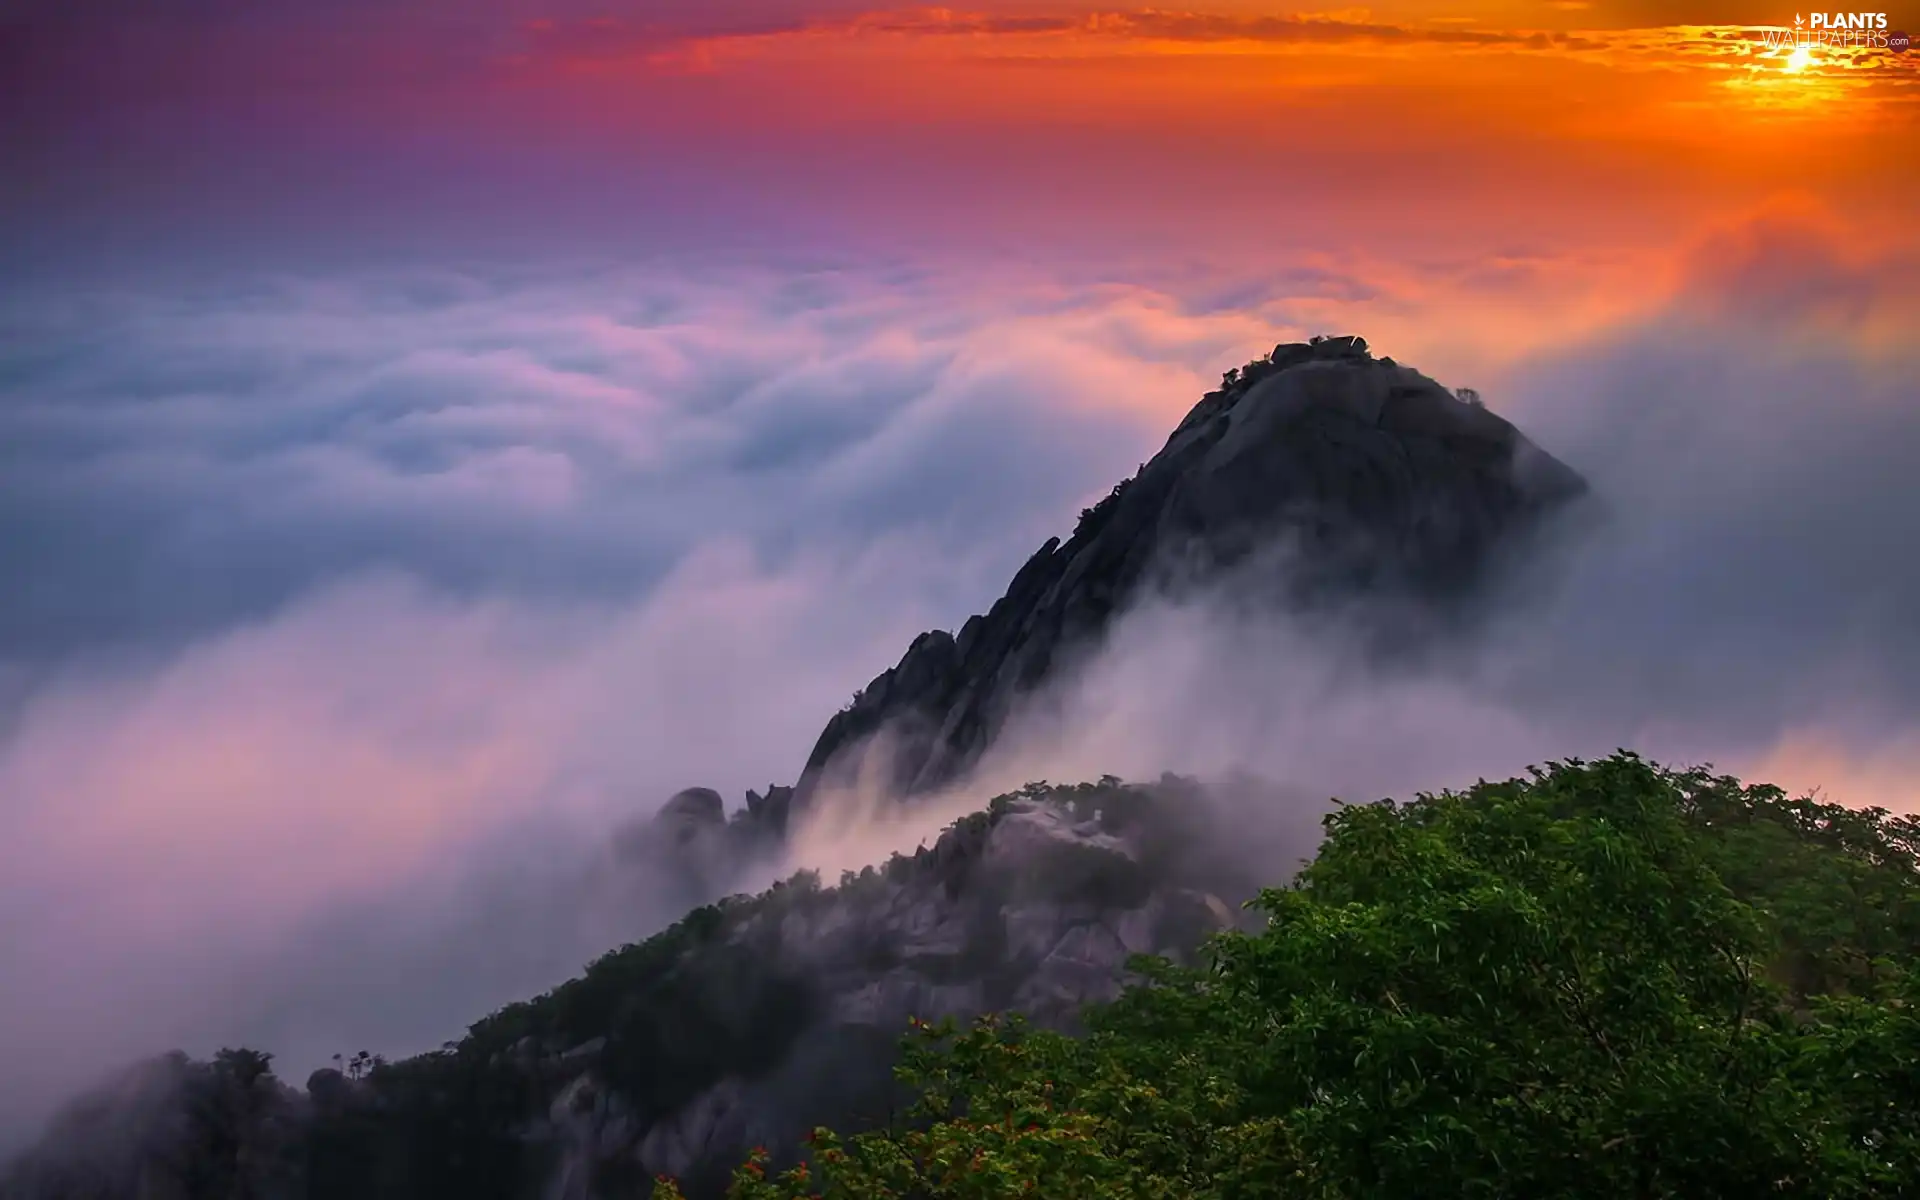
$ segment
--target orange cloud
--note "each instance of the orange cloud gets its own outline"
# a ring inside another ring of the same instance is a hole
[[[1864,347],[1901,348],[1920,319],[1920,250],[1914,231],[1885,219],[1848,220],[1813,195],[1802,192],[1777,195],[1750,210],[1719,222],[1682,250],[1676,263],[1677,285],[1673,306],[1693,317],[1727,320],[1776,331],[1777,335],[1829,340],[1844,338]]]
[[[1772,782],[1797,794],[1816,794],[1825,800],[1858,807],[1875,806],[1897,813],[1920,815],[1920,737],[1908,735],[1863,753],[1861,748],[1815,731],[1798,731],[1785,738],[1748,772],[1754,780]]]
[[[1030,57],[1048,59],[1189,53],[1236,54],[1358,48],[1375,57],[1387,49],[1528,52],[1555,58],[1589,58],[1620,69],[1671,70],[1689,66],[1771,76],[1782,74],[1778,31],[1750,25],[1658,23],[1624,28],[1550,29],[1443,16],[1416,20],[1376,20],[1368,10],[1287,14],[1204,11],[1062,9],[1051,13],[911,8],[876,10],[833,21],[791,17],[727,31],[664,36],[651,26],[605,19],[564,25],[544,21],[527,26],[547,47],[577,62],[670,61],[693,45],[742,58],[804,54],[886,53],[985,59]],[[1870,79],[1907,99],[1920,75],[1920,61],[1865,46],[1820,48],[1813,73],[1793,82],[1798,86],[1849,71],[1855,88]]]
[[[1806,138],[1791,150],[1821,160],[1813,166],[1885,176],[1895,168],[1883,147],[1920,123],[1920,57],[1866,48],[1818,51],[1803,69],[1788,71],[1787,51],[1755,26],[1665,25],[1629,28],[1553,29],[1432,17],[1390,19],[1355,12],[1280,15],[1240,11],[1082,10],[1068,6],[1055,11],[885,9],[834,20],[786,19],[725,32],[666,38],[639,24],[556,25],[530,38],[533,58],[566,75],[615,81],[689,72],[716,77],[757,98],[761,118],[784,124],[815,114],[820,122],[845,128],[989,122],[1031,127],[1066,124],[1279,141],[1350,139],[1419,144],[1497,140],[1505,156],[1567,154],[1566,145],[1535,151],[1524,142],[1578,142],[1606,154],[1627,149],[1641,169],[1663,175],[1699,166],[1724,174],[1785,176],[1775,137]],[[1657,162],[1678,154],[1696,163]]]

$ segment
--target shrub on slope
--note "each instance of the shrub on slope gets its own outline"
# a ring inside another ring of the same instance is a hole
[[[919,1122],[843,1141],[822,1130],[810,1163],[772,1179],[758,1156],[735,1175],[735,1200],[1017,1197],[1608,1197],[1899,1196],[1920,1186],[1920,822],[1877,810],[1854,811],[1699,772],[1672,772],[1625,754],[1419,800],[1343,808],[1330,817],[1320,856],[1290,887],[1263,892],[1264,930],[1217,937],[1206,969],[1153,968],[1151,981],[1090,1015],[1091,1036],[1076,1041],[998,1020],[921,1031],[902,1069],[925,1094]]]

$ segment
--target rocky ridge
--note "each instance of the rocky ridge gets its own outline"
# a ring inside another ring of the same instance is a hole
[[[792,1153],[816,1122],[870,1125],[904,1105],[889,1074],[896,1040],[908,1021],[1017,1009],[1041,1024],[1070,1029],[1083,1005],[1117,993],[1134,953],[1185,957],[1207,933],[1230,924],[1250,883],[1222,870],[1203,834],[1210,800],[1193,783],[1169,778],[1144,788],[1110,780],[1066,789],[1034,784],[957,823],[931,845],[826,885],[805,872],[763,894],[700,908],[664,934],[604,956],[575,981],[480,1021],[460,1043],[402,1062],[314,1073],[303,1094],[273,1081],[262,1062],[194,1064],[175,1054],[131,1072],[114,1090],[73,1106],[47,1142],[0,1183],[7,1200],[92,1196],[174,1200],[238,1193],[270,1200],[450,1197],[576,1200],[631,1194],[662,1171],[711,1192],[746,1148],[759,1143]],[[105,1143],[125,1149],[116,1159],[74,1149]]]
[[[804,873],[757,900],[723,904],[723,930],[705,954],[759,963],[783,997],[783,1021],[804,1013],[787,1051],[766,1069],[731,1072],[666,1111],[646,1111],[629,1100],[632,1063],[621,1059],[636,1031],[620,1027],[568,1049],[558,1047],[586,1029],[546,1040],[541,1051],[584,1066],[557,1094],[535,1136],[549,1140],[560,1155],[548,1197],[587,1200],[610,1168],[644,1174],[664,1172],[700,1182],[726,1169],[752,1144],[793,1149],[800,1135],[829,1114],[853,1125],[871,1124],[902,1104],[889,1078],[894,1041],[911,1016],[929,1020],[1011,1009],[1049,1027],[1071,1027],[1084,1005],[1116,995],[1133,954],[1185,957],[1205,935],[1234,921],[1238,908],[1206,887],[1222,887],[1238,901],[1251,884],[1224,877],[1198,835],[1208,800],[1192,783],[1169,778],[1145,789],[1109,781],[1073,788],[1029,787],[956,824],[930,846],[825,886]],[[743,1019],[740,1032],[768,1018]]]
[[[661,935],[611,953],[551,993],[491,1015],[442,1051],[351,1073],[316,1072],[303,1094],[253,1074],[253,1059],[156,1067],[139,1074],[138,1106],[97,1096],[67,1112],[50,1139],[0,1180],[5,1200],[214,1196],[194,1180],[221,1179],[262,1200],[429,1197],[571,1200],[639,1194],[654,1171],[691,1176],[697,1193],[753,1142],[785,1145],[812,1124],[869,1125],[890,1111],[892,1047],[906,1020],[1010,1008],[1057,1026],[1121,986],[1129,953],[1186,954],[1258,884],[1272,883],[1312,849],[1299,829],[1259,847],[1255,829],[1212,830],[1208,792],[1170,778],[1153,786],[1029,787],[956,824],[932,846],[826,886],[804,875],[761,895],[701,906]],[[709,895],[745,861],[767,856],[825,785],[883,751],[893,792],[907,799],[965,775],[1026,696],[1071,672],[1127,607],[1153,592],[1205,587],[1233,572],[1249,573],[1277,604],[1310,606],[1397,595],[1438,611],[1458,603],[1586,485],[1501,418],[1348,337],[1278,347],[1203,397],[1141,471],[1083,513],[1071,537],[1042,545],[990,609],[951,632],[926,632],[826,725],[795,784],[752,793],[733,817],[716,791],[688,788],[631,837],[629,861],[684,874],[688,895]],[[116,1158],[73,1150],[106,1140],[137,1150]]]
[[[747,815],[779,831],[825,781],[860,773],[884,733],[885,773],[896,793],[908,797],[950,783],[978,760],[1024,695],[1066,674],[1097,645],[1114,617],[1151,590],[1174,594],[1203,586],[1266,555],[1273,602],[1303,606],[1399,596],[1433,609],[1466,597],[1545,518],[1586,492],[1585,481],[1486,407],[1389,358],[1373,359],[1363,338],[1335,337],[1278,346],[1267,356],[1229,374],[1183,418],[1159,453],[1087,511],[1068,540],[1050,539],[1017,572],[1002,599],[952,632],[930,631],[915,639],[897,665],[875,677],[823,730],[795,786],[747,796]]]

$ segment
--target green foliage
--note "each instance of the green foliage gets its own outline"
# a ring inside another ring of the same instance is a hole
[[[1082,510],[1073,534],[1076,538],[1089,537],[1097,533],[1116,507],[1137,476],[1125,479],[1116,484],[1107,495],[1093,505]]]
[[[324,1113],[308,1138],[307,1167],[312,1199],[504,1200],[538,1186],[551,1168],[524,1133],[549,1108],[555,1077],[541,1064],[557,1053],[605,1038],[594,1058],[595,1072],[641,1124],[671,1112],[728,1076],[751,1077],[778,1064],[813,1018],[813,998],[804,981],[786,974],[757,947],[733,936],[749,918],[788,907],[842,902],[813,873],[802,872],[755,898],[737,897],[695,910],[660,934],[602,955],[578,977],[533,1000],[509,1005],[472,1026],[467,1037],[436,1052],[389,1064],[363,1052],[341,1063],[354,1087],[343,1104]],[[1144,798],[1113,777],[1067,789],[1040,782],[993,800],[988,813],[1001,815],[1013,801],[1051,799],[1116,815],[1145,807]],[[842,878],[847,892],[881,889],[915,872],[922,852]],[[957,832],[981,841],[993,817],[980,813],[956,823]]]
[[[796,982],[772,971],[725,937],[738,913],[816,891],[817,881],[798,878],[757,901],[729,901],[699,909],[657,936],[603,955],[579,977],[532,1001],[511,1005],[474,1025],[466,1038],[439,1051],[390,1064],[363,1053],[350,1061],[348,1075],[361,1083],[351,1102],[316,1122],[308,1150],[309,1195],[315,1200],[381,1198],[482,1200],[517,1196],[540,1184],[550,1166],[526,1141],[523,1131],[551,1102],[551,1091],[536,1066],[542,1057],[603,1037],[598,1073],[645,1119],[672,1110],[728,1074],[749,1074],[778,1060],[810,1013]]]
[[[1241,367],[1228,369],[1223,375],[1221,385],[1216,395],[1231,396],[1244,393],[1273,373],[1278,369],[1269,353],[1255,359]]]
[[[917,1122],[844,1140],[822,1132],[808,1163],[772,1178],[761,1154],[736,1173],[733,1200],[1054,1197],[1604,1197],[1893,1196],[1920,1180],[1920,823],[1876,810],[1853,811],[1698,772],[1669,772],[1625,753],[1597,763],[1569,762],[1466,792],[1340,809],[1319,856],[1292,885],[1259,896],[1265,929],[1217,937],[1202,970],[1140,961],[1149,982],[1089,1016],[1090,1035],[1078,1041],[990,1018],[965,1031],[920,1028],[909,1041],[901,1075],[923,1093]]]
[[[271,1062],[274,1056],[270,1053],[244,1048],[223,1048],[216,1052],[212,1064],[212,1070],[217,1079],[228,1081],[242,1089],[251,1089],[262,1080],[272,1080]]]

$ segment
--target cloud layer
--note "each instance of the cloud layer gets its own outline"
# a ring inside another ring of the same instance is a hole
[[[0,954],[13,980],[0,1009],[15,1084],[0,1122],[16,1138],[26,1117],[94,1071],[157,1047],[246,1039],[281,1051],[295,1076],[337,1051],[418,1049],[678,914],[669,901],[613,874],[607,835],[692,783],[741,792],[792,778],[825,718],[918,631],[988,602],[1031,548],[1153,448],[1176,405],[1269,328],[1242,314],[1191,315],[1170,298],[1133,288],[1013,287],[986,294],[914,274],[744,272],[700,279],[638,269],[564,281],[466,272],[269,281],[214,291],[16,293],[0,368],[0,529],[10,587],[0,602]]]
[[[1222,331],[1160,318],[1153,297],[1064,298],[1038,293],[990,316],[978,300],[905,278],[883,295],[873,281],[826,274],[685,280],[644,274],[562,285],[448,273],[277,285],[199,296],[17,294],[9,304],[0,519],[14,565],[34,581],[0,598],[0,660],[17,663],[124,640],[164,643],[267,611],[322,580],[392,566],[451,592],[605,598],[645,589],[691,548],[717,536],[740,537],[769,559],[822,537],[852,548],[892,534],[976,547],[985,531],[1005,530],[1000,566],[1054,514],[1127,462],[1148,428],[1037,400],[1095,389],[1116,407],[1146,407],[1195,390],[1194,360],[1219,354]],[[1169,344],[1132,347],[1159,360],[1122,373],[1102,359],[1132,322]]]
[[[1094,674],[1008,748],[979,786],[1119,773],[1258,771],[1312,796],[1402,793],[1622,744],[1829,789],[1839,799],[1907,804],[1920,748],[1920,576],[1898,551],[1919,541],[1920,410],[1910,373],[1877,331],[1900,329],[1913,300],[1896,254],[1853,254],[1809,213],[1769,210],[1678,258],[1672,295],[1658,310],[1513,356],[1417,331],[1448,283],[1316,269],[1238,287],[1210,274],[1184,290],[888,270],[349,273],[148,292],[39,291],[7,297],[0,360],[0,572],[27,585],[0,594],[0,959],[13,986],[0,999],[0,1050],[11,1062],[7,1136],[94,1072],[148,1050],[249,1040],[280,1052],[295,1077],[334,1052],[419,1050],[674,915],[660,891],[615,869],[608,834],[690,783],[740,791],[792,779],[825,718],[920,632],[984,608],[1035,545],[1147,455],[1218,370],[1322,323],[1406,331],[1375,346],[1454,381],[1418,353],[1483,365],[1488,400],[1595,480],[1610,512],[1551,580],[1512,598],[1480,636],[1393,676],[1356,672],[1334,638],[1219,605],[1136,612]],[[824,831],[799,860],[832,868],[931,832],[912,824],[853,839]],[[1477,280],[1493,305],[1514,303],[1509,272]],[[1555,286],[1555,262],[1506,264]]]

